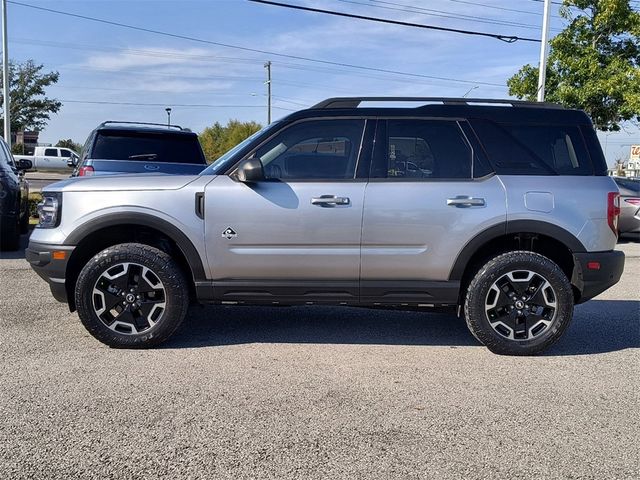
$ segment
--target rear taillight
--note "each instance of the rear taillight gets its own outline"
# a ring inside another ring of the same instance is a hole
[[[608,192],[607,214],[608,224],[611,229],[615,235],[618,235],[618,229],[617,231],[618,221],[618,217],[620,213],[620,196],[619,192]]]
[[[95,171],[93,167],[91,166],[84,166],[79,169],[78,176],[91,176],[93,175]]]
[[[624,201],[635,206],[640,206],[640,198],[625,198]]]

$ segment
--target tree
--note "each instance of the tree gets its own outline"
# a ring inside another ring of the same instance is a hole
[[[50,114],[58,112],[62,105],[60,101],[45,96],[45,88],[57,82],[59,78],[59,72],[42,73],[43,65],[36,65],[32,59],[22,63],[9,62],[11,127],[12,131],[31,130],[41,130],[50,118]],[[4,106],[4,93],[0,93],[0,98]],[[0,80],[3,78],[0,71]]]
[[[570,23],[563,31],[551,40],[546,80],[546,100],[563,104],[568,107],[582,109],[590,115],[596,127],[604,131],[619,131],[621,122],[640,122],[640,13],[631,9],[628,0],[564,0],[559,14]],[[511,95],[532,100],[536,99],[539,68],[529,64],[524,66],[506,82]]]
[[[70,149],[77,153],[79,153],[82,148],[83,145],[79,143],[74,142],[72,139],[62,139],[57,142],[55,146],[57,147],[66,148]]]
[[[218,121],[213,126],[205,128],[199,135],[199,139],[204,152],[205,156],[209,162],[213,162],[223,154],[262,128],[262,126],[256,122],[252,121],[248,122],[243,122],[236,120],[230,120],[226,126],[222,126]]]

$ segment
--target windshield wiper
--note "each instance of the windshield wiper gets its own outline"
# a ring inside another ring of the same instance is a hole
[[[130,159],[152,159],[150,160],[156,159],[158,155],[155,153],[146,153],[144,154],[131,155],[127,158]]]

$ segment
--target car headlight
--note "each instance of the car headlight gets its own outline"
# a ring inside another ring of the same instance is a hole
[[[39,219],[38,228],[54,228],[58,226],[60,222],[60,217],[62,201],[62,194],[59,192],[43,192],[43,199],[37,206],[37,211]]]

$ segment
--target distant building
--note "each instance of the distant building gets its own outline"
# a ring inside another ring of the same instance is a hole
[[[16,132],[12,132],[11,137],[11,144],[24,144],[24,155],[32,155],[34,151],[35,147],[39,145],[38,142],[39,132],[35,131],[31,132],[27,131],[20,131]]]

